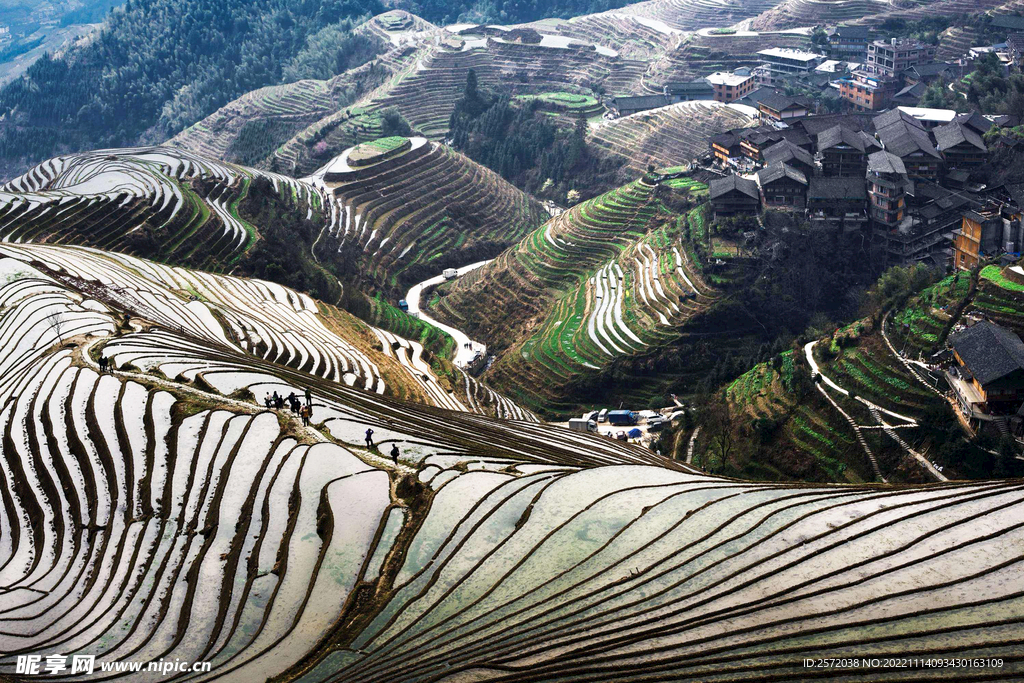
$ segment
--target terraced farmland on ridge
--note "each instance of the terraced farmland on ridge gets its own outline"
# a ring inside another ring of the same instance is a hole
[[[719,298],[717,292],[705,282],[681,234],[686,217],[669,211],[662,201],[669,194],[690,195],[699,202],[707,186],[687,178],[659,181],[654,175],[646,177],[574,207],[547,222],[489,264],[460,278],[455,284],[442,289],[436,311],[451,324],[486,342],[496,359],[486,378],[527,405],[560,406],[567,385],[621,358],[650,351],[680,338],[685,324]],[[575,410],[573,402],[564,409]]]
[[[330,211],[324,233],[338,244],[338,250],[354,250],[360,254],[360,273],[368,282],[379,283],[390,293],[405,292],[398,285],[406,286],[440,273],[445,268],[481,259],[469,256],[469,250],[483,247],[487,258],[513,243],[542,222],[548,214],[540,204],[490,170],[440,144],[414,137],[405,150],[368,165],[353,166],[347,163],[351,148],[308,180],[330,197]]]
[[[130,252],[209,269],[228,270],[252,248],[258,238],[257,228],[239,217],[238,207],[255,177],[267,178],[283,201],[310,216],[322,210],[323,199],[313,186],[279,174],[268,173],[210,160],[183,150],[154,147],[133,149],[105,150],[50,159],[0,188],[0,239],[7,242],[31,242],[69,243]]]
[[[0,429],[2,433],[0,543],[0,675],[12,677],[18,654],[93,655],[98,662],[181,660],[210,662],[210,672],[173,674],[160,680],[450,681],[596,680],[802,678],[804,657],[995,657],[1002,666],[958,669],[958,680],[1024,676],[1019,653],[1024,495],[1019,481],[960,483],[924,488],[755,484],[707,476],[639,448],[565,430],[420,407],[325,378],[343,359],[322,331],[285,365],[251,336],[257,332],[276,351],[295,344],[281,325],[314,331],[313,302],[271,285],[168,268],[123,256],[61,246],[5,245],[0,247]],[[313,395],[311,427],[284,411],[266,411],[257,399],[269,391],[300,393],[307,386]],[[187,281],[226,303],[188,302],[172,293]],[[847,680],[883,681],[890,671],[871,664],[843,671]],[[151,680],[153,674],[107,674],[104,679]],[[114,372],[99,372],[98,357],[114,359]],[[383,456],[393,443],[402,451],[397,464]],[[364,429],[374,428],[375,449],[363,445]]]
[[[727,130],[745,127],[752,124],[753,118],[739,106],[735,107],[711,101],[679,103],[605,122],[591,130],[588,141],[597,150],[621,160],[624,175],[635,177],[645,172],[650,163],[659,168],[668,167],[694,160],[707,152],[707,139]]]

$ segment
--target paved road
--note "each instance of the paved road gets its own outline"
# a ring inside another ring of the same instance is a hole
[[[408,292],[405,299],[408,304],[410,315],[416,315],[422,320],[448,333],[456,341],[456,354],[453,360],[454,364],[459,367],[466,367],[478,353],[486,354],[486,346],[480,342],[474,341],[461,331],[437,321],[422,311],[420,305],[422,290],[445,281],[443,275],[438,275],[413,286]],[[490,262],[490,259],[465,266],[457,269],[458,275],[461,276]]]

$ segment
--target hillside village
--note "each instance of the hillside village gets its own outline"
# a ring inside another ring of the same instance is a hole
[[[333,683],[601,682],[1023,680],[1024,393],[1024,5],[1020,0],[616,0],[402,0],[224,0],[70,0],[12,12],[55,22],[104,17],[87,39],[43,56],[0,89],[0,682],[24,683],[58,676],[69,681]]]

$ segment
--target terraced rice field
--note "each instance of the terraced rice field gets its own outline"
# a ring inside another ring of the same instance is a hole
[[[694,269],[675,222],[654,195],[656,186],[644,179],[581,204],[557,216],[487,266],[460,279],[438,303],[439,312],[457,326],[488,340],[488,348],[499,355],[488,377],[525,401],[528,386],[544,387],[533,392],[554,396],[556,388],[625,356],[642,353],[679,338],[683,323],[705,309],[718,297]],[[705,186],[689,179],[677,178],[678,191],[700,192]],[[506,302],[513,297],[522,303],[521,310],[509,311]]]
[[[431,264],[459,248],[482,242],[492,243],[496,249],[513,243],[542,222],[547,214],[541,205],[491,171],[444,146],[414,137],[408,151],[367,166],[348,166],[346,153],[308,179],[329,197],[328,233],[339,242],[339,249],[356,248],[363,252],[364,275],[396,293],[411,283],[404,274],[411,266]],[[443,266],[433,266],[439,274]]]
[[[600,151],[621,160],[626,174],[633,176],[642,174],[652,162],[657,167],[675,166],[695,159],[707,153],[709,138],[728,129],[743,127],[752,124],[752,119],[740,111],[713,101],[679,103],[606,122],[592,130],[587,142]]]
[[[156,147],[132,149],[104,150],[50,159],[0,188],[0,239],[8,243],[37,242],[84,244],[98,248],[157,253],[160,257],[212,269],[227,269],[252,247],[258,238],[257,229],[240,218],[237,208],[254,177],[268,178],[284,201],[304,206],[308,216],[321,207],[321,196],[313,186],[284,176],[210,160],[182,150]],[[136,240],[144,234],[150,235],[156,244]]]
[[[948,276],[925,290],[894,316],[892,328],[894,343],[899,343],[907,355],[914,355],[915,352],[929,354],[935,349],[942,333],[952,325],[951,318],[970,293],[970,278],[967,272]]]
[[[1002,665],[958,670],[958,680],[1023,676],[1017,624],[1021,603],[1024,491],[1016,481],[910,487],[757,484],[710,477],[636,447],[551,427],[418,407],[264,358],[241,347],[211,304],[178,301],[159,280],[203,279],[200,274],[82,249],[4,244],[0,261],[0,417],[4,454],[0,461],[0,634],[0,676],[13,677],[17,655],[90,655],[101,666],[126,661],[209,661],[211,671],[165,675],[161,680],[415,681],[420,680],[557,680],[642,681],[658,675],[675,680],[802,678],[804,657],[995,657]],[[279,313],[311,325],[316,315],[293,293],[229,278],[207,281],[209,291],[269,303],[259,325],[272,328]],[[286,411],[268,411],[250,397],[311,389],[313,425],[304,427]],[[878,681],[892,671],[871,664],[846,671],[848,680]],[[97,354],[115,358],[116,372],[98,373]],[[129,278],[138,295],[120,296],[125,288],[103,278]],[[833,439],[806,415],[806,432]],[[384,456],[394,443],[401,450],[397,464]],[[366,428],[374,429],[374,448],[362,443]],[[155,674],[123,675],[126,680],[155,680]],[[60,331],[48,322],[63,315]]]
[[[736,0],[649,0],[624,7],[616,12],[656,20],[674,29],[685,31],[694,31],[698,29],[726,26],[754,17],[775,5],[778,0],[758,0],[743,2]]]

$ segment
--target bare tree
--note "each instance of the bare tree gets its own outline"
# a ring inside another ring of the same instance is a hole
[[[702,410],[702,423],[709,433],[710,438],[708,448],[701,459],[703,461],[702,468],[706,470],[710,467],[719,469],[725,466],[731,454],[735,443],[734,439],[735,421],[732,415],[726,398],[723,393],[709,401]]]
[[[67,321],[62,311],[56,311],[48,315],[46,319],[50,328],[53,332],[57,334],[60,343],[63,344],[63,333],[66,328]]]

